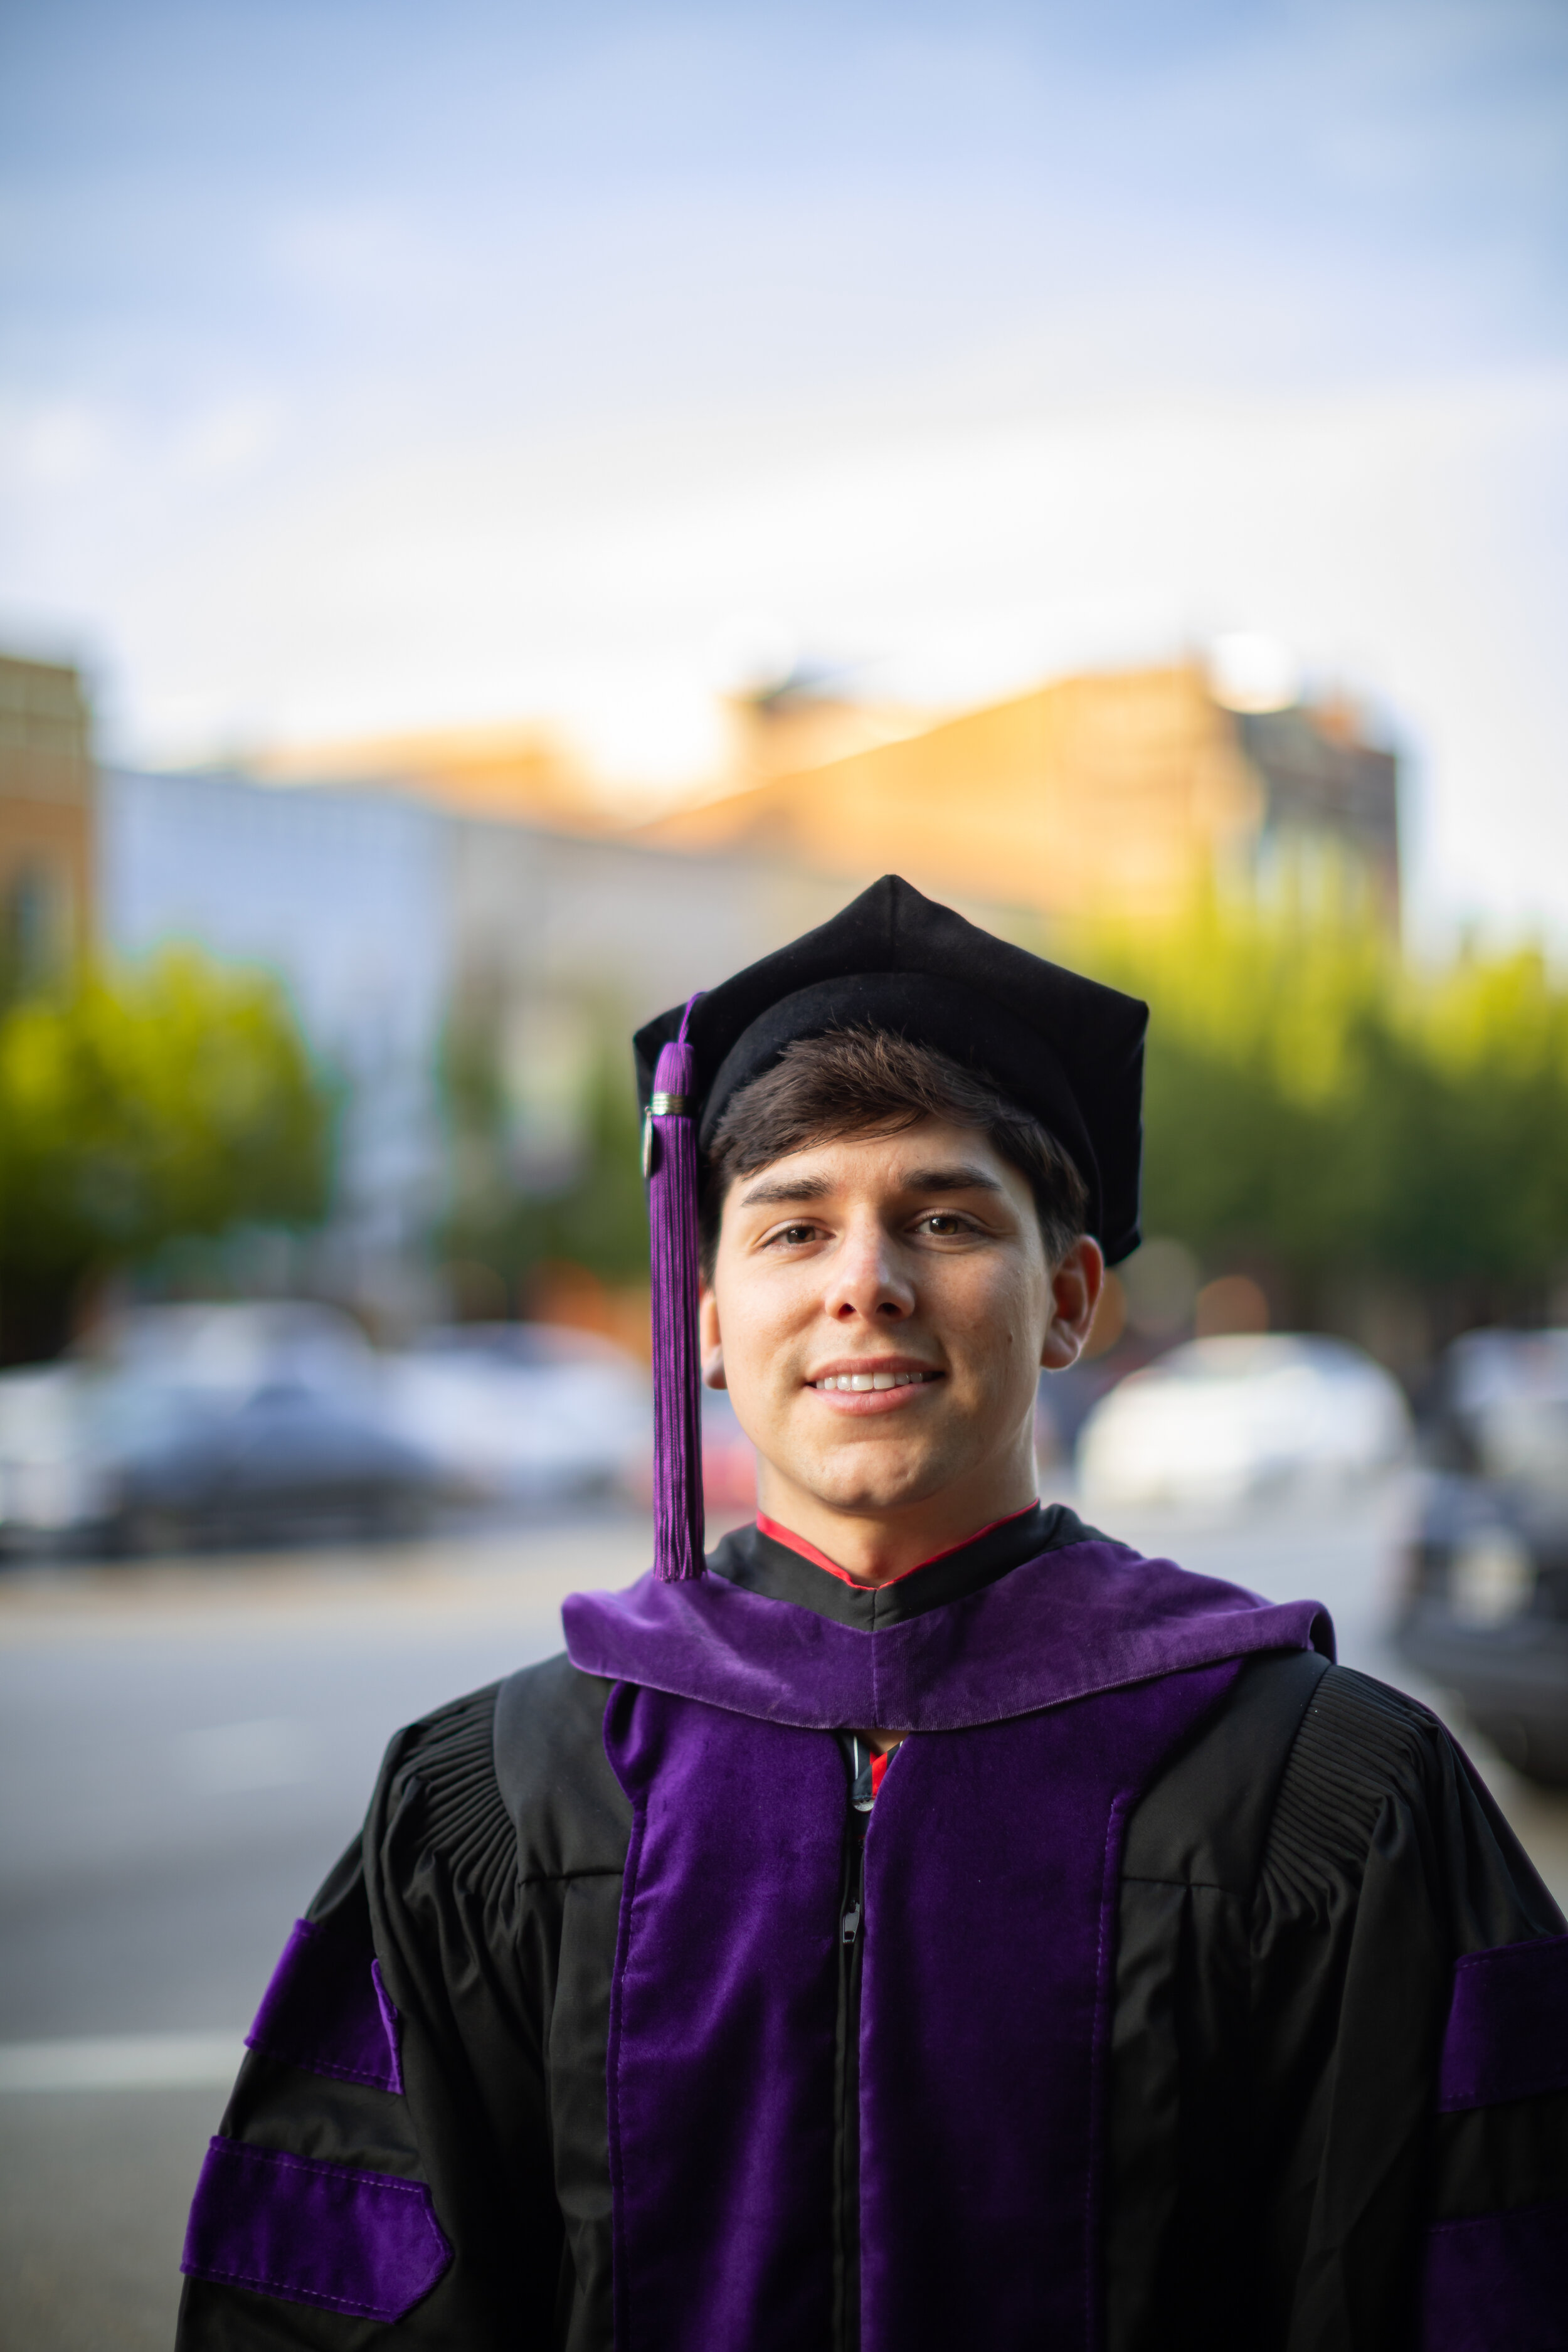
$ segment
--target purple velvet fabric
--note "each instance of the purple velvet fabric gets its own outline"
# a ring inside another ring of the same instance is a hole
[[[861,2064],[862,2352],[943,2352],[959,2344],[1091,2346],[1099,2340],[1098,2222],[1103,2074],[1122,1832],[1133,1799],[1173,1741],[1212,1706],[1238,1671],[1232,1664],[1177,1675],[948,1739],[911,1739],[884,1781],[868,1840]]]
[[[715,1574],[671,1585],[647,1575],[624,1592],[584,1592],[567,1599],[562,1613],[572,1663],[588,1672],[724,1707],[756,1719],[812,1728],[868,1727],[937,1732],[1013,1718],[1096,1692],[1267,1650],[1332,1647],[1328,1618],[1316,1602],[1271,1605],[1252,1593],[1104,1540],[1089,1540],[1041,1556],[966,1599],[874,1633],[843,1625],[790,1602],[752,1593]]]
[[[606,1749],[634,1808],[611,2010],[608,2075],[616,2352],[712,2352],[719,2347],[784,2352],[830,2342],[832,2137],[837,1925],[847,1786],[837,1743],[650,1692],[620,1692],[606,1717]]]
[[[258,2052],[305,2070],[401,2094],[404,2088],[398,2050],[397,2012],[384,1989],[377,1962],[355,1937],[304,1920],[297,1922],[268,1987],[247,2041]]]
[[[1442,2052],[1438,2105],[1447,2111],[1483,2106],[1568,2088],[1568,1935],[1500,1947],[1461,1957],[1456,1964],[1453,1998]]]
[[[1099,2111],[1121,1828],[1132,1797],[1173,1742],[1213,1705],[1237,1668],[1227,1663],[953,1737],[911,1739],[886,1777],[868,1835],[861,2063],[862,2343],[866,2352],[949,2352],[964,2344],[1094,2343]],[[617,2352],[706,2352],[718,2344],[783,2352],[830,2341],[837,1940],[847,1799],[842,1754],[819,1735],[649,1689],[621,1687],[606,1716],[606,1751],[635,1811],[612,2003],[609,2089]]]
[[[417,2182],[216,2137],[211,2141],[192,2207],[181,2268],[190,2275],[385,2323],[400,2318],[426,2294],[449,2264],[453,2253],[435,2217],[428,2189]]]
[[[1421,2352],[1568,2352],[1568,2200],[1436,2224],[1426,2234]]]

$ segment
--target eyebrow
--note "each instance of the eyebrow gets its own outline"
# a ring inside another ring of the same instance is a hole
[[[760,1183],[748,1190],[742,1198],[742,1206],[768,1205],[816,1201],[827,1197],[832,1189],[826,1179],[802,1177]]]
[[[928,1194],[948,1194],[976,1190],[1000,1195],[1004,1189],[998,1181],[985,1171],[967,1162],[910,1171],[900,1178],[900,1191]],[[824,1177],[801,1177],[762,1181],[747,1190],[742,1197],[742,1206],[810,1202],[829,1197],[835,1188]]]
[[[1000,1194],[1004,1188],[997,1180],[983,1169],[969,1163],[959,1163],[909,1171],[901,1180],[901,1189],[914,1192],[946,1193],[976,1190]]]

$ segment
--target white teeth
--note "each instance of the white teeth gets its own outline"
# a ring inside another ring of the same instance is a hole
[[[847,1384],[853,1391],[870,1391],[875,1384],[875,1376],[868,1373],[859,1373],[849,1376]]]
[[[900,1384],[899,1376],[889,1373],[879,1373],[872,1377],[871,1386],[878,1391],[889,1390]]]
[[[847,1391],[883,1391],[908,1385],[920,1385],[932,1375],[916,1372],[841,1374],[826,1376],[815,1384],[819,1390]]]

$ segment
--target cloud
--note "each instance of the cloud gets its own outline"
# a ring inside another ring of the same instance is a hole
[[[248,472],[273,452],[279,441],[282,421],[280,404],[269,396],[257,394],[225,400],[195,415],[174,436],[182,469],[192,478],[204,482],[226,479]]]
[[[26,491],[73,491],[89,483],[108,467],[115,449],[113,422],[106,412],[87,400],[68,399],[15,405],[0,412],[0,479]]]

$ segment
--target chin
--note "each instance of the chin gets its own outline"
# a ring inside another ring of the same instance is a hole
[[[907,1459],[878,1463],[854,1458],[813,1465],[798,1481],[829,1507],[868,1514],[896,1509],[926,1500],[938,1492],[956,1475],[950,1465],[934,1463],[928,1457],[914,1461]],[[870,1449],[855,1447],[850,1454],[863,1455]]]

